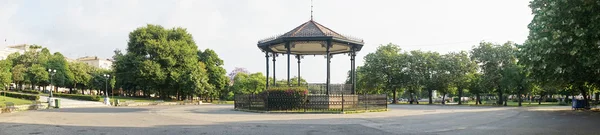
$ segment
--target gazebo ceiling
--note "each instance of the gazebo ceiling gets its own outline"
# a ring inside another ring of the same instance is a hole
[[[330,53],[333,54],[351,52],[353,46],[355,49],[355,51],[360,51],[364,43],[362,39],[360,39],[342,35],[312,20],[307,22],[282,35],[276,36],[262,40],[258,42],[258,46],[261,50],[269,52],[282,53],[287,53],[286,43],[290,43],[291,49],[290,47],[291,54],[308,55],[326,55],[326,46],[328,41],[331,41]]]

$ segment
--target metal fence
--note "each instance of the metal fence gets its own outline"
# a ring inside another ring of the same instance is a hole
[[[387,95],[383,94],[373,95],[357,95],[335,94],[325,95],[327,94],[311,94],[298,96],[265,94],[253,94],[241,95],[235,95],[235,109],[263,111],[278,112],[333,112],[356,111],[372,110],[387,109]]]
[[[351,94],[351,92],[352,84],[330,84],[330,89],[329,94]],[[310,83],[305,86],[308,88],[310,94],[327,94],[326,88],[327,88],[325,83]]]

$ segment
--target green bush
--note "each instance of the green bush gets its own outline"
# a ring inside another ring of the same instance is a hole
[[[71,94],[65,94],[57,93],[53,93],[53,96],[57,97],[61,97],[66,98],[82,100],[93,101],[98,101],[103,97],[96,95],[87,95]]]
[[[266,109],[271,110],[285,110],[296,109],[300,108],[306,99],[306,94],[307,96],[308,92],[307,88],[301,87],[271,87],[264,92],[260,95],[266,97]]]
[[[295,95],[304,95],[308,94],[308,89],[304,87],[268,87],[270,88],[265,91],[262,92],[264,93],[275,94],[280,95],[278,94]]]
[[[35,95],[31,95],[18,93],[8,92],[0,92],[0,95],[4,96],[5,94],[8,97],[18,98],[22,99],[31,100],[39,100],[40,98],[39,96]]]
[[[33,94],[41,94],[41,92],[40,91],[32,90],[22,90],[18,92]]]

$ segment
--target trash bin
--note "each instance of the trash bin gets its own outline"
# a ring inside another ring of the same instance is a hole
[[[120,99],[115,99],[114,104],[116,106],[118,106],[120,101],[118,100]]]
[[[55,108],[60,108],[60,100],[59,99],[55,99],[54,105],[55,103]]]

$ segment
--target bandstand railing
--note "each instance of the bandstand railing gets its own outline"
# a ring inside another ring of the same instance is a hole
[[[235,100],[234,108],[240,110],[268,111],[269,112],[336,112],[359,111],[363,111],[382,110],[387,109],[387,95],[383,94],[376,94],[370,95],[366,94],[360,95],[348,94],[309,94],[298,97],[293,97],[286,95],[260,94],[236,94],[234,98]]]

